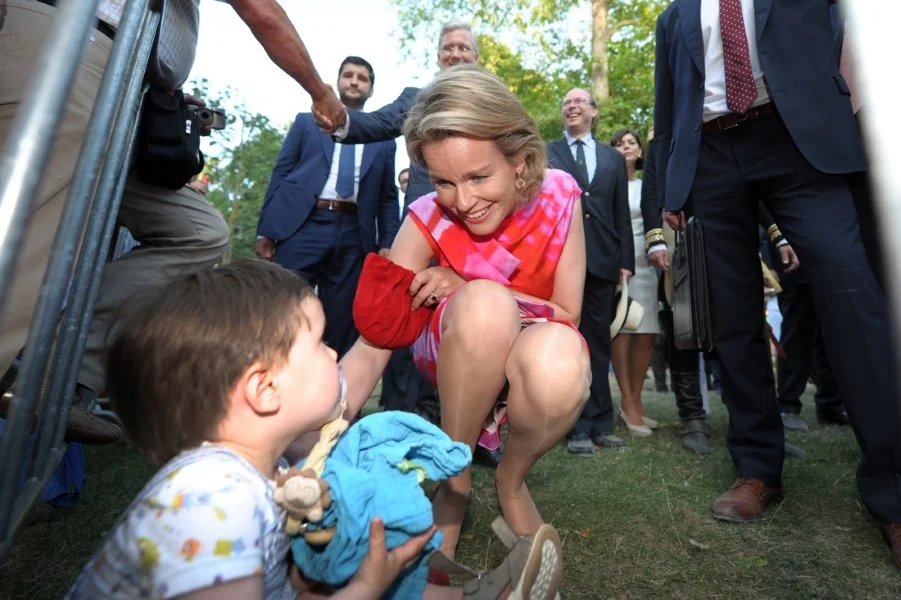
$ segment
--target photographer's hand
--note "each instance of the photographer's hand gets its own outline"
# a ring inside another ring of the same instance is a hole
[[[185,104],[195,106],[201,109],[207,106],[205,101],[200,97],[190,94],[184,94],[184,100]],[[206,136],[210,135],[212,130],[211,123],[202,124],[200,128],[200,136]]]

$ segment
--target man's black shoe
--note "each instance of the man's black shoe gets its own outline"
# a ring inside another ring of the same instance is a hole
[[[817,412],[817,420],[819,424],[827,425],[846,426],[851,425],[846,411],[840,409],[840,411],[825,413]]]

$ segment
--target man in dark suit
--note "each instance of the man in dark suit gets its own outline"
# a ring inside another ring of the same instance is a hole
[[[258,225],[257,254],[296,272],[318,289],[318,294],[323,304],[327,323],[324,339],[341,356],[352,346],[358,334],[353,324],[352,305],[364,257],[369,252],[390,248],[399,226],[397,190],[394,184],[396,143],[392,141],[370,144],[338,144],[328,135],[320,132],[310,113],[301,113],[297,117],[280,151],[265,197]],[[337,85],[340,98],[346,106],[361,108],[371,95],[374,75],[371,65],[360,57],[347,57],[341,65]]]
[[[766,505],[782,497],[783,431],[763,334],[762,279],[756,275],[758,262],[757,199],[762,198],[804,265],[810,268],[812,289],[828,355],[864,456],[857,478],[862,502],[888,528],[901,521],[901,455],[898,451],[899,427],[886,301],[870,267],[860,239],[856,212],[845,176],[866,170],[860,136],[851,108],[848,88],[837,67],[828,0],[677,0],[660,15],[657,26],[655,127],[659,145],[657,181],[667,221],[678,227],[680,211],[699,219],[705,234],[716,349],[723,365],[723,386],[730,415],[728,442],[739,480],[711,506],[715,518],[733,521],[761,519]]]
[[[590,397],[571,433],[567,448],[570,453],[588,457],[594,453],[594,446],[617,447],[625,444],[624,440],[613,435],[613,407],[608,378],[611,352],[610,328],[616,286],[621,278],[629,278],[635,269],[635,255],[628,195],[628,180],[625,162],[621,154],[608,145],[597,142],[590,133],[598,114],[595,99],[585,90],[573,89],[564,96],[562,110],[564,137],[548,144],[549,166],[571,173],[583,191],[582,200],[587,259],[587,269],[580,330],[589,347],[592,378]]]

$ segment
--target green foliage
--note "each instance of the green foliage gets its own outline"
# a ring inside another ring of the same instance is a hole
[[[544,139],[557,139],[562,133],[560,110],[563,95],[574,87],[592,88],[591,63],[601,57],[592,57],[592,2],[587,0],[391,0],[398,12],[401,48],[405,56],[414,58],[425,64],[434,64],[439,32],[444,22],[459,20],[471,23],[478,38],[481,63],[504,80],[537,122]],[[608,10],[608,49],[610,98],[601,104],[596,131],[597,138],[605,142],[615,130],[627,126],[646,132],[653,119],[654,36],[656,17],[668,4],[668,0],[592,0]]]
[[[208,105],[224,108],[228,115],[228,124],[225,130],[213,133],[210,142],[212,151],[207,154],[205,171],[210,177],[209,201],[225,216],[231,233],[230,245],[223,258],[223,264],[239,258],[254,256],[257,222],[271,173],[287,131],[274,125],[266,116],[250,112],[243,101],[236,99],[234,91],[229,87],[220,92],[211,92],[207,79],[192,83],[194,94],[204,98]]]

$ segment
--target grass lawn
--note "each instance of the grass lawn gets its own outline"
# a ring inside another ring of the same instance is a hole
[[[720,523],[709,518],[708,505],[733,480],[733,466],[725,448],[726,412],[716,395],[711,397],[714,453],[702,458],[684,452],[677,435],[677,418],[672,395],[646,391],[647,412],[665,425],[652,438],[630,439],[626,449],[601,451],[592,458],[573,458],[559,445],[534,467],[527,482],[544,518],[559,529],[565,549],[565,581],[562,595],[567,599],[698,598],[901,598],[901,574],[891,563],[888,547],[858,499],[853,478],[859,454],[851,429],[815,426],[810,393],[805,398],[805,415],[812,426],[811,433],[793,435],[791,439],[810,454],[806,461],[787,461],[784,476],[787,500],[769,511],[766,521],[745,525]],[[82,500],[72,509],[56,511],[47,521],[22,531],[18,544],[0,570],[0,599],[60,599],[121,512],[154,470],[136,451],[122,443],[87,449],[88,479]],[[479,569],[497,563],[505,552],[490,531],[490,522],[498,513],[491,471],[476,467],[475,486],[458,552],[460,560]]]

